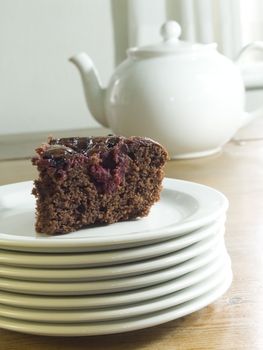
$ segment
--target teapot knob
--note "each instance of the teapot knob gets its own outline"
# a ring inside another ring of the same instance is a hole
[[[162,26],[160,31],[161,35],[162,36],[164,41],[178,41],[178,39],[181,34],[181,26],[175,21],[166,21]]]

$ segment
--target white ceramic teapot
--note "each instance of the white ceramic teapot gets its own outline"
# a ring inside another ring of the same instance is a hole
[[[215,43],[206,45],[180,41],[181,28],[176,22],[170,21],[162,25],[161,32],[164,41],[156,45],[131,48],[127,51],[127,59],[118,66],[110,81],[108,88],[102,88],[97,72],[90,58],[84,53],[78,54],[70,59],[79,69],[82,79],[87,103],[92,114],[99,123],[111,129],[117,134],[127,136],[136,135],[149,137],[158,141],[166,147],[171,158],[186,158],[203,156],[215,153],[232,137],[239,128],[261,113],[262,109],[249,114],[244,111],[245,97],[245,90],[239,67],[229,59],[217,52]]]

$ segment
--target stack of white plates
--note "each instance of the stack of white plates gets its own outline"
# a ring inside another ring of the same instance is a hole
[[[224,226],[228,204],[225,196],[213,189],[199,184],[165,178],[161,199],[152,209],[148,217],[141,219],[85,229],[69,234],[49,237],[35,233],[34,226],[35,201],[31,194],[32,182],[26,182],[0,187],[0,245],[1,249],[0,288],[0,327],[27,333],[47,335],[66,336],[94,335],[124,332],[152,326],[175,319],[193,312],[213,302],[223,294],[231,284],[232,276],[230,260],[224,244]]]

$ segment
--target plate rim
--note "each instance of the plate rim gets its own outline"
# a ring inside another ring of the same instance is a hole
[[[136,275],[136,276],[156,271],[173,266],[181,265],[192,262],[199,263],[206,257],[208,259],[207,255],[217,254],[216,251],[221,250],[224,245],[223,242],[223,237],[220,237],[218,241],[216,239],[214,244],[199,254],[181,262],[174,262],[174,258],[179,253],[176,251],[149,259],[136,261],[129,263],[107,266],[75,268],[63,268],[51,269],[28,267],[23,267],[12,265],[2,265],[0,269],[0,277],[12,279],[18,279],[28,281],[49,282],[49,283],[54,281],[67,282],[101,280],[109,280],[113,278],[117,278],[130,277]]]
[[[178,291],[175,279],[151,286],[136,290],[119,292],[110,294],[98,295],[81,295],[77,298],[74,296],[65,296],[37,295],[0,290],[1,299],[5,304],[29,308],[34,308],[40,302],[43,308],[48,309],[75,309],[103,307],[123,305],[140,301],[145,301]]]
[[[108,280],[85,282],[64,282],[52,283],[36,282],[2,278],[0,284],[2,290],[14,290],[18,292],[30,294],[61,295],[80,295],[114,293],[125,290],[130,291],[151,286],[174,279],[175,279],[178,285],[178,289],[182,289],[184,285],[192,284],[208,275],[215,272],[223,263],[226,256],[225,251],[223,254],[215,257],[211,262],[188,273],[176,277],[176,265],[172,267],[143,275],[131,277]]]
[[[229,288],[232,282],[233,275],[230,267],[229,273],[224,282],[220,285],[206,293],[185,303],[164,310],[158,311],[144,317],[134,317],[125,322],[125,320],[116,320],[113,328],[113,321],[99,322],[95,323],[89,322],[78,324],[69,324],[66,328],[64,324],[44,324],[44,328],[48,325],[54,332],[40,330],[39,327],[43,327],[43,323],[35,322],[21,321],[3,317],[0,317],[0,325],[2,328],[24,333],[53,336],[83,336],[102,335],[127,332],[151,327],[177,319],[197,311],[205,307],[214,302],[224,294]],[[103,329],[104,325],[109,326],[107,330]],[[61,327],[62,327],[59,332],[55,329]],[[66,329],[71,329],[70,334]],[[32,324],[35,329],[32,332]]]
[[[48,309],[37,308],[23,308],[2,304],[2,307],[0,311],[0,316],[33,322],[42,322],[49,323],[51,319],[53,323],[75,323],[105,321],[134,317],[162,310],[184,303],[205,293],[222,283],[230,269],[230,263],[228,258],[226,258],[225,263],[219,267],[215,274],[209,276],[201,281],[180,290],[146,301],[142,301],[115,307],[102,308],[61,310],[55,309],[52,310]],[[59,314],[59,317],[55,321],[53,316]],[[20,317],[17,318],[16,312],[20,312]],[[41,313],[45,319],[41,319]],[[78,313],[82,317],[78,319]],[[29,314],[23,317],[23,314]],[[71,318],[73,314],[75,318]],[[34,320],[33,318],[37,316]]]
[[[2,250],[7,256],[6,258],[3,254],[0,257],[0,262],[8,266],[20,266],[38,268],[47,268],[45,267],[54,268],[83,268],[88,267],[92,268],[96,267],[111,266],[139,262],[171,253],[176,252],[177,263],[185,261],[208,249],[217,243],[225,234],[225,229],[224,225],[216,230],[211,230],[209,234],[193,243],[180,248],[173,245],[171,241],[160,242],[151,247],[148,246],[140,247],[139,254],[137,249],[131,248],[133,250],[129,254],[125,251],[121,251],[119,256],[115,250],[112,254],[104,255],[95,256],[91,259],[89,253],[81,254],[72,254],[66,255],[66,259],[64,260],[66,254],[59,256],[57,262],[48,259],[50,254],[46,254],[45,258],[40,263],[36,257],[35,261],[39,263],[32,263],[32,258],[29,253],[26,257],[25,261],[21,261],[21,256],[16,257],[13,251],[6,251]],[[11,253],[11,258],[7,255]],[[14,255],[13,261],[12,259],[12,255]]]
[[[0,246],[4,248],[15,248],[20,249],[24,248],[45,249],[60,249],[67,248],[76,249],[81,246],[81,248],[92,248],[111,247],[116,245],[137,243],[148,242],[155,239],[162,239],[171,237],[175,237],[210,223],[220,216],[224,212],[227,210],[229,205],[228,200],[224,194],[214,188],[194,182],[169,178],[164,178],[163,183],[163,189],[169,188],[170,185],[174,191],[185,193],[192,196],[191,191],[193,188],[198,191],[207,191],[218,199],[220,206],[216,211],[202,217],[198,217],[193,220],[187,220],[181,224],[171,225],[163,231],[164,230],[154,230],[143,233],[120,235],[105,237],[89,237],[73,239],[65,239],[61,238],[56,240],[53,235],[49,241],[47,236],[45,239],[37,239],[30,237],[9,235],[5,233],[0,233]],[[27,186],[34,183],[31,181],[26,181],[2,186],[1,185],[0,190],[5,189],[12,188],[12,186]],[[183,187],[184,191],[175,188],[176,186]]]

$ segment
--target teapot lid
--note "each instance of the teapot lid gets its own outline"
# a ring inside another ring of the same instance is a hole
[[[163,39],[160,43],[153,45],[139,47],[135,47],[129,48],[127,52],[129,56],[138,58],[159,56],[164,55],[169,55],[179,53],[184,53],[203,52],[208,50],[206,49],[214,49],[217,47],[216,43],[209,44],[205,44],[195,43],[179,40],[181,33],[181,26],[177,22],[173,21],[168,21],[163,24],[161,28],[160,33]]]

